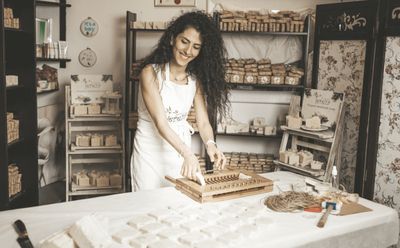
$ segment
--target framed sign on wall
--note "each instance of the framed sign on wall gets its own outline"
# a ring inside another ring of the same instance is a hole
[[[196,5],[196,0],[154,0],[154,6],[157,7],[195,7]]]

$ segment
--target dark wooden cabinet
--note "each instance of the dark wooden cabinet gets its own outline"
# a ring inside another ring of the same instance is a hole
[[[0,36],[1,41],[0,54],[0,97],[1,101],[0,108],[0,210],[11,209],[38,205],[38,172],[37,161],[38,161],[36,132],[37,128],[37,120],[35,70],[36,65],[35,58],[35,0],[0,0],[1,5]],[[21,175],[21,191],[9,197],[9,187],[8,166],[11,164],[16,164]],[[8,142],[7,131],[7,113],[11,112],[19,124],[19,137],[12,142]],[[15,18],[19,18],[19,28],[4,28],[4,8],[11,8]],[[6,86],[6,75],[14,75],[18,76],[18,86]]]

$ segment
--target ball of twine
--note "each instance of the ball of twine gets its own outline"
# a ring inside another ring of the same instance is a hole
[[[308,193],[304,192],[287,191],[282,193],[278,195],[270,196],[263,203],[269,208],[275,211],[280,212],[293,212],[297,211],[302,210],[309,207],[316,206],[320,206],[321,202],[321,199]]]

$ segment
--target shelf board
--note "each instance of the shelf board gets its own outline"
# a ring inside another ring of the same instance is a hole
[[[37,91],[37,94],[40,95],[41,94],[55,92],[59,90],[60,89],[53,89],[49,90]]]
[[[234,90],[248,90],[248,91],[252,90],[256,90],[275,91],[300,91],[304,89],[304,85],[289,85],[281,84],[283,85],[269,84],[257,84],[231,83],[227,83],[230,88]]]
[[[26,30],[19,28],[20,29],[12,28],[5,28],[3,29],[7,32],[18,33],[28,33]]]
[[[52,62],[69,62],[72,60],[70,59],[60,59],[48,58],[36,57],[36,61]]]
[[[73,144],[71,146],[71,151],[80,151],[78,150],[85,151],[96,150],[96,151],[113,150],[120,150],[122,149],[121,145],[113,146],[108,146],[92,147],[94,146],[87,147],[83,147],[77,146]]]
[[[329,143],[333,143],[334,131],[329,129],[324,131],[318,131],[320,132],[314,131],[309,131],[301,129],[294,128],[290,128],[286,126],[281,126],[281,129],[286,132],[290,134],[296,135],[313,139]]]
[[[234,34],[241,35],[239,34],[248,35],[268,35],[285,36],[306,36],[309,34],[306,32],[265,32],[247,31],[221,31],[222,34]]]
[[[6,89],[7,91],[11,91],[21,89],[25,88],[24,87],[23,85],[16,85],[14,86],[7,86]]]
[[[41,1],[36,1],[36,6],[40,6],[55,7],[71,7],[71,4],[62,4],[58,2]]]
[[[139,29],[131,28],[128,30],[136,32],[164,32],[167,30],[165,29]]]
[[[105,186],[101,187],[95,186],[79,186],[74,183],[71,183],[71,191],[67,193],[70,195],[90,195],[105,194],[109,194],[123,192],[123,188],[122,185],[116,186]]]
[[[97,121],[104,121],[106,120],[102,118],[112,118],[112,117],[116,119],[118,118],[119,119],[121,118],[121,114],[90,114],[86,115],[71,115],[70,118],[71,118],[70,121],[72,121],[74,119],[94,118],[97,118]]]
[[[123,153],[122,150],[112,149],[96,150],[92,148],[92,149],[85,150],[81,150],[69,151],[68,153],[73,155],[76,154],[114,154]]]
[[[121,117],[119,116],[104,116],[106,117],[102,117],[100,121],[98,117],[76,117],[72,119],[69,119],[66,121],[71,122],[77,122],[92,121],[96,122],[101,121],[121,121]]]
[[[20,139],[17,139],[7,144],[8,146],[8,148],[15,146],[17,144],[22,143],[24,139],[22,138],[18,138]]]
[[[25,192],[24,190],[23,190],[19,192],[14,195],[13,194],[10,198],[9,196],[9,202],[11,203],[23,196]]]
[[[227,136],[233,136],[248,137],[252,137],[269,138],[282,138],[282,136],[281,134],[271,135],[255,134],[257,133],[244,132],[246,133],[216,133],[216,135]]]
[[[297,172],[307,176],[319,177],[324,175],[325,174],[325,170],[324,169],[318,170],[313,170],[310,168],[305,167],[305,168],[293,165],[287,164],[277,160],[272,161],[277,165],[288,170]]]

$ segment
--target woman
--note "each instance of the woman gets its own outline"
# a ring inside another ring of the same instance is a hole
[[[139,120],[134,142],[134,149],[131,161],[132,171],[132,187],[135,191],[139,190],[156,188],[169,185],[164,178],[166,174],[176,178],[184,176],[196,181],[196,173],[200,171],[198,160],[190,148],[192,129],[186,120],[192,103],[195,109],[197,124],[201,138],[206,147],[207,153],[214,165],[218,169],[224,168],[226,160],[222,152],[217,148],[207,112],[207,106],[213,112],[217,111],[221,114],[225,114],[228,95],[224,77],[224,58],[225,50],[222,37],[209,16],[201,12],[191,12],[182,15],[170,23],[153,52],[145,58],[141,66],[138,106]]]

